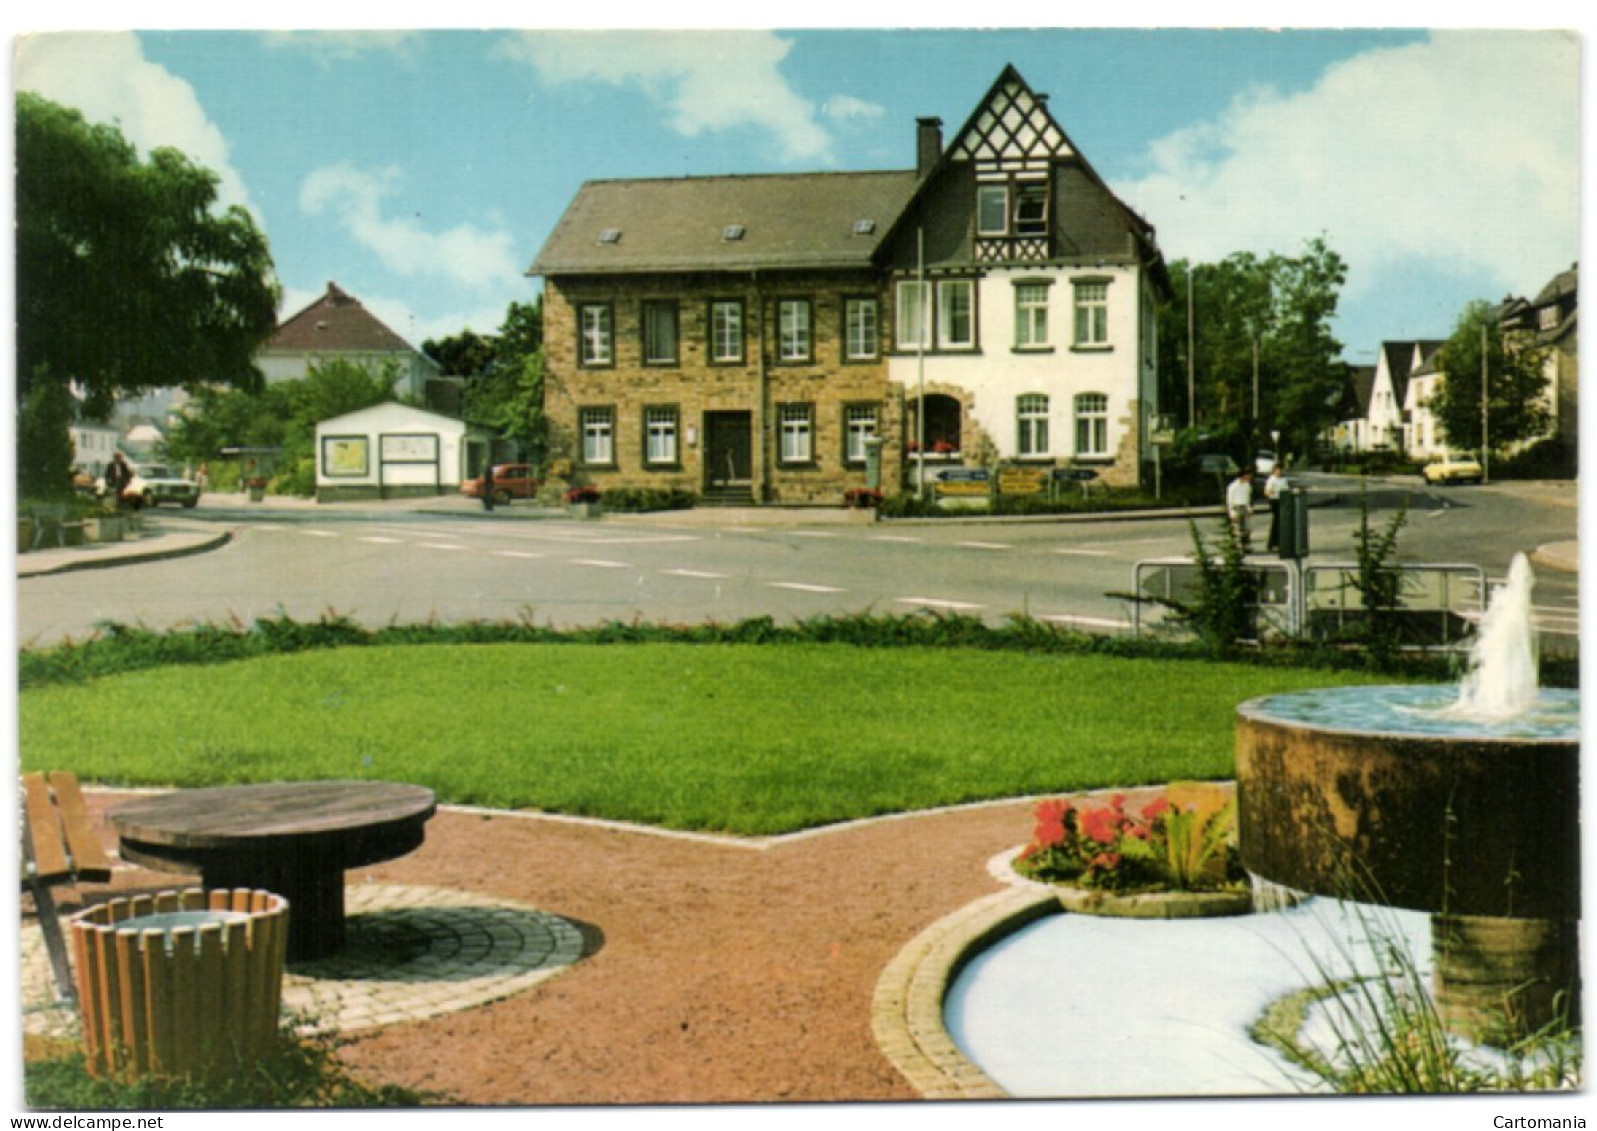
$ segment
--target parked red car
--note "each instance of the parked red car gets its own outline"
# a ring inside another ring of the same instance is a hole
[[[536,497],[541,485],[541,480],[535,477],[532,466],[523,463],[495,465],[493,475],[493,497],[496,504],[507,504],[513,499],[528,499]],[[483,494],[484,479],[480,476],[461,484],[461,494],[471,498],[481,498]]]

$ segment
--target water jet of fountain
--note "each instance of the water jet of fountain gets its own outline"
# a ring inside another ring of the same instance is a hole
[[[1449,717],[1492,723],[1519,717],[1535,708],[1538,698],[1538,659],[1535,633],[1531,621],[1531,599],[1535,578],[1525,554],[1513,557],[1505,584],[1493,591],[1470,656],[1470,665],[1455,703],[1439,713]]]

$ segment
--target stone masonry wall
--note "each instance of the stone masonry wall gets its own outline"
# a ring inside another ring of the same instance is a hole
[[[845,408],[853,403],[877,406],[884,469],[900,466],[902,399],[888,389],[885,360],[889,308],[882,283],[870,274],[817,273],[755,278],[751,275],[597,277],[548,279],[545,294],[545,402],[553,461],[569,461],[575,478],[603,489],[615,487],[680,488],[702,495],[706,486],[707,412],[747,411],[752,429],[752,492],[757,502],[841,503],[845,489],[866,485],[865,464],[845,461]],[[643,364],[642,306],[653,299],[678,303],[678,359],[675,365]],[[578,305],[605,302],[612,310],[614,363],[610,367],[584,368],[578,364]],[[813,358],[801,364],[777,361],[777,302],[782,299],[805,299],[811,302]],[[875,297],[878,308],[878,357],[866,363],[843,360],[845,298]],[[710,303],[717,300],[741,300],[744,314],[744,358],[741,364],[721,364],[710,361]],[[813,407],[813,459],[798,466],[780,461],[779,410],[783,404],[807,404]],[[579,409],[605,406],[614,412],[614,466],[582,466]],[[678,461],[669,467],[646,466],[644,411],[650,407],[674,407],[678,420]],[[883,473],[884,490],[897,490],[897,474]],[[765,363],[762,397],[760,338],[762,325]]]

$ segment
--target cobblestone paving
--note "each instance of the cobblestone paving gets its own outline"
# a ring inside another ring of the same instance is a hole
[[[346,1033],[463,1010],[517,994],[578,962],[584,948],[580,931],[568,921],[529,906],[448,889],[378,884],[356,884],[346,888],[347,942],[336,956],[290,966],[284,976],[284,1009],[309,1029]],[[36,924],[23,928],[21,992],[25,1032],[47,1036],[76,1036],[79,1027],[75,1011],[55,1003],[47,956]]]

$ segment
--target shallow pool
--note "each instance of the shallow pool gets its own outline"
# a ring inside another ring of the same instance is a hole
[[[1314,1089],[1312,1079],[1248,1037],[1248,1028],[1274,1000],[1324,981],[1323,971],[1339,976],[1378,969],[1372,939],[1388,939],[1403,948],[1427,985],[1431,974],[1429,915],[1315,899],[1286,911],[1201,920],[1131,920],[1072,914],[1054,915],[1022,929],[973,959],[956,980],[945,1002],[945,1027],[966,1056],[1012,1096],[1033,1098],[1280,1095]]]

